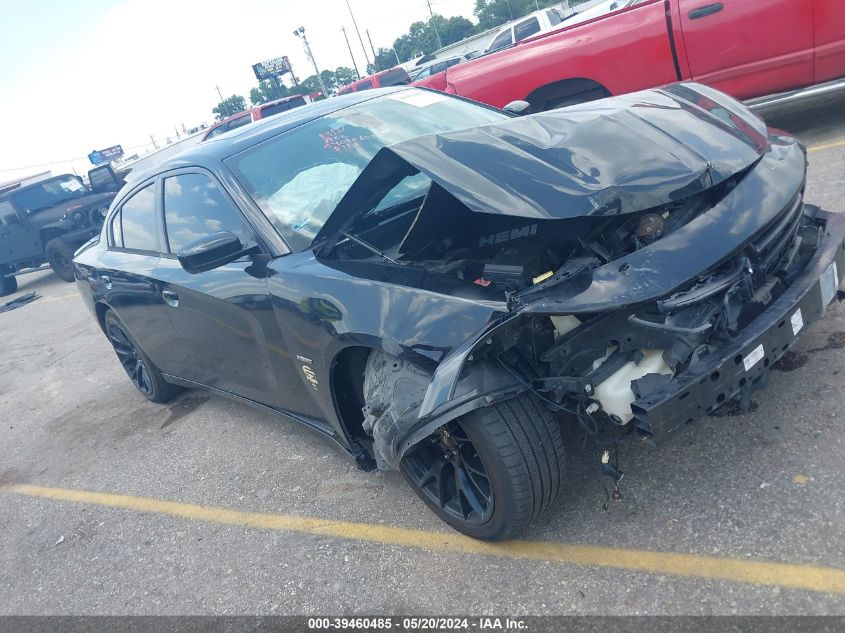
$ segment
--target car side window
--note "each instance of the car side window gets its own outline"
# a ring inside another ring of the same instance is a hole
[[[252,118],[251,114],[247,114],[247,115],[236,118],[229,122],[227,127],[227,131],[235,129],[248,124],[252,122]]]
[[[367,80],[358,85],[356,90],[361,91],[371,89],[373,88],[373,84],[371,80]]]
[[[5,224],[11,224],[17,222],[17,217],[15,213],[15,210],[11,202],[3,200],[5,201],[0,201],[0,223]],[[14,217],[14,220],[11,219]]]
[[[195,240],[216,232],[229,231],[238,236],[243,244],[248,241],[242,215],[229,198],[219,187],[214,180],[205,174],[192,173],[169,177],[164,180],[164,207],[165,227],[171,253],[176,253]]]
[[[151,183],[133,195],[121,206],[120,220],[123,248],[146,251],[161,252],[161,247],[159,239],[158,215],[156,211],[155,194],[155,185]]]
[[[121,211],[118,211],[112,218],[110,226],[110,230],[112,238],[112,242],[113,246],[123,248],[123,241],[121,223]]]
[[[510,28],[508,30],[498,35],[493,41],[488,50],[493,51],[509,46],[513,43],[512,37]]]
[[[516,25],[514,29],[515,33],[515,40],[518,42],[528,37],[537,33],[541,30],[538,19],[534,17]]]

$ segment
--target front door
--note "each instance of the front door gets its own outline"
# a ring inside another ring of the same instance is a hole
[[[277,380],[271,356],[285,351],[275,349],[276,325],[269,295],[267,277],[253,270],[253,260],[247,257],[203,273],[191,274],[183,269],[175,255],[188,244],[211,233],[229,231],[237,235],[244,244],[254,241],[239,210],[212,176],[200,171],[188,171],[164,178],[164,216],[169,252],[158,264],[156,277],[168,308],[167,313],[188,350],[182,369],[184,378],[265,404],[277,407],[285,400]]]
[[[742,99],[788,90],[813,83],[814,47],[812,0],[674,0],[674,7],[678,10],[687,57],[693,79],[709,85]]]

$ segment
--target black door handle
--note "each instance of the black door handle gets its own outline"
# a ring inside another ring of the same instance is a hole
[[[723,3],[716,3],[697,8],[690,11],[688,15],[689,19],[699,19],[720,12],[724,7]]]
[[[171,307],[178,307],[178,295],[171,291],[165,290],[161,292],[162,297],[167,305]]]

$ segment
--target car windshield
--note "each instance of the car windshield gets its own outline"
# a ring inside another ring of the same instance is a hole
[[[382,147],[427,134],[438,133],[501,121],[507,116],[492,109],[433,92],[412,89],[389,94],[335,112],[288,131],[228,159],[227,163],[259,206],[297,252],[308,248],[328,217],[369,162]],[[375,211],[392,208],[422,195],[430,185],[429,179],[419,174],[404,181],[377,203]]]
[[[68,175],[51,179],[26,188],[13,194],[12,197],[17,207],[31,213],[53,207],[65,201],[84,196],[90,193],[88,189],[76,176]]]

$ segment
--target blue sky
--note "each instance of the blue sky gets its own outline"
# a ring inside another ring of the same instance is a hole
[[[184,124],[188,127],[213,120],[211,109],[217,102],[215,86],[219,85],[225,96],[236,92],[248,99],[249,88],[255,84],[250,64],[275,56],[289,55],[298,77],[311,75],[312,69],[292,31],[304,25],[320,69],[352,65],[340,28],[346,26],[360,68],[365,64],[344,0],[227,0],[0,0],[0,17],[4,26],[0,46],[0,115],[6,123],[0,151],[0,182],[47,169],[57,173],[87,170],[85,156],[92,150],[118,144],[144,152],[150,145],[150,133],[161,143]],[[375,47],[387,46],[412,23],[429,15],[425,0],[350,0],[360,29],[369,28]],[[474,0],[431,0],[437,13],[470,17]],[[78,160],[55,165],[66,158]]]

